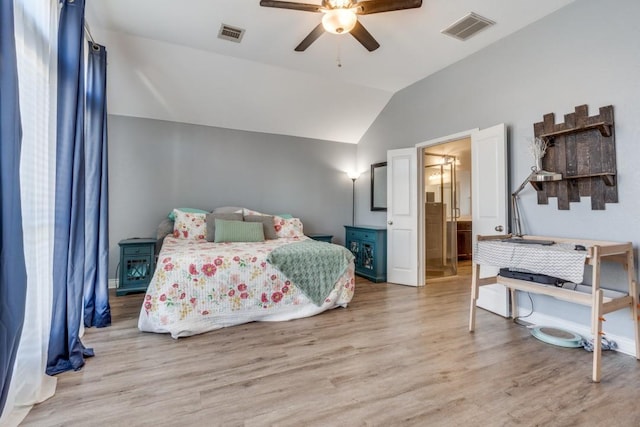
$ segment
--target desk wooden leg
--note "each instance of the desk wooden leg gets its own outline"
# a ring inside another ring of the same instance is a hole
[[[634,322],[635,342],[635,353],[636,359],[640,360],[640,319],[638,295],[638,287],[635,278],[635,267],[633,251],[630,248],[627,252],[627,260],[625,266],[627,273],[627,278],[629,286],[629,294],[633,298],[631,310],[632,320]]]
[[[595,297],[596,301],[594,306],[592,309],[592,320],[593,340],[593,374],[592,376],[593,382],[600,383],[601,375],[601,369],[602,349],[601,340],[602,334],[603,290],[597,289]]]
[[[511,311],[511,317],[515,320],[518,316],[518,309],[516,299],[516,290],[512,288],[510,288]]]
[[[480,266],[475,261],[472,265],[472,270],[471,293],[470,309],[469,322],[469,331],[473,332],[475,328],[476,304],[478,298],[479,290],[479,280]]]
[[[637,282],[634,280],[632,280],[630,288],[630,294],[633,295],[632,307],[631,311],[634,323],[635,331],[635,343],[636,359],[640,360],[640,317],[638,297],[638,291]]]

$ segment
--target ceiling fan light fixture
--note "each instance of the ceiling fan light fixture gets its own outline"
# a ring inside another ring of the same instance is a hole
[[[345,9],[350,7],[352,2],[351,0],[328,0],[328,4],[331,9],[338,9],[340,8]]]
[[[350,32],[355,26],[357,22],[357,17],[354,9],[345,9],[342,8],[338,9],[331,9],[326,11],[322,19],[323,26],[326,31],[335,34],[344,34]]]

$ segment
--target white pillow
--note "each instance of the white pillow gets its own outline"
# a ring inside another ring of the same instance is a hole
[[[285,237],[300,237],[304,236],[303,229],[303,224],[299,218],[285,218],[278,216],[274,216],[274,226],[276,231],[276,235],[280,238]]]
[[[185,212],[175,208],[173,211],[175,217],[174,224],[174,229],[173,236],[180,239],[199,240],[206,240],[207,231],[206,230],[206,214],[200,213]]]

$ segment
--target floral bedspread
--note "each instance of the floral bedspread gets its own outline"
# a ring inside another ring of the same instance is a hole
[[[168,236],[165,240],[157,262],[156,270],[146,293],[139,318],[138,326],[141,331],[164,333],[170,333],[173,338],[193,335],[229,326],[255,321],[277,321],[308,317],[338,306],[346,307],[353,296],[355,286],[353,261],[346,272],[336,281],[334,288],[321,306],[316,306],[282,273],[266,261],[268,254],[277,247],[305,239],[301,238],[282,238],[255,243],[238,242],[232,243],[213,243],[205,241],[178,239]]]

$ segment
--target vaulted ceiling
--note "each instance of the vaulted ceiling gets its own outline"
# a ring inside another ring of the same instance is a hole
[[[572,2],[568,0],[424,0],[421,8],[358,16],[360,21],[382,46],[370,53],[350,35],[323,34],[304,52],[295,52],[294,48],[320,23],[321,14],[261,7],[258,0],[89,0],[86,6],[86,22],[95,41],[106,46],[109,57],[108,101],[110,114],[149,118],[350,143],[357,143],[395,92],[444,68]],[[441,30],[472,11],[497,23],[464,42],[443,34]],[[219,39],[218,34],[221,23],[246,30],[240,43]],[[307,3],[320,4],[320,0],[306,0]]]

